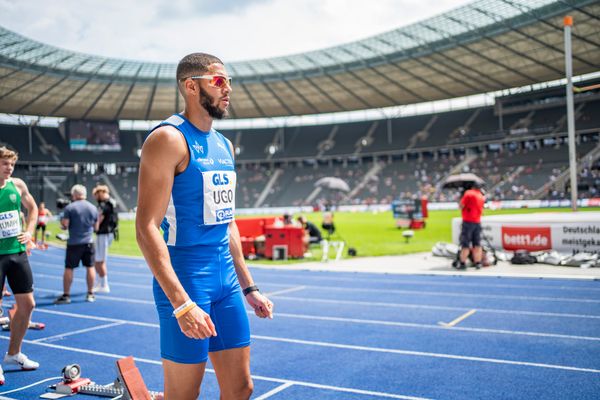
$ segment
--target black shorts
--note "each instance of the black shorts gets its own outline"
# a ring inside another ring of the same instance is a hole
[[[23,294],[33,292],[33,280],[31,268],[27,256],[25,252],[10,254],[0,255],[0,281],[3,285],[6,278],[14,294]]]
[[[462,225],[460,237],[460,246],[463,248],[468,248],[472,246],[477,247],[481,245],[481,223],[463,222]]]
[[[88,244],[67,245],[65,263],[65,267],[73,269],[78,267],[80,262],[82,263],[84,267],[90,267],[94,266],[94,247],[93,242]]]
[[[46,228],[46,225],[44,224],[37,224],[36,227],[36,231],[40,229],[43,231],[41,232],[45,232]]]

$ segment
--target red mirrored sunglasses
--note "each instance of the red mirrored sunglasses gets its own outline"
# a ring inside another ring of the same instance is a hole
[[[191,76],[187,78],[183,78],[182,80],[188,79],[204,79],[209,80],[209,85],[218,88],[222,89],[227,86],[231,87],[232,82],[231,78],[221,75],[203,75],[199,76]]]

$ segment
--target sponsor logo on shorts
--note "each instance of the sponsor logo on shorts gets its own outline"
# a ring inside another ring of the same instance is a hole
[[[501,228],[502,236],[502,244],[504,249],[509,250],[520,250],[537,251],[550,249],[552,247],[551,232],[550,227],[510,227],[504,226]]]
[[[231,208],[224,208],[226,209],[221,209],[217,210],[216,215],[216,221],[219,222],[228,220],[233,218],[233,209]]]

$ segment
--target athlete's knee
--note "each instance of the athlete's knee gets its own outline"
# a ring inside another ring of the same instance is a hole
[[[26,295],[15,295],[20,297],[17,300],[17,313],[24,315],[30,315],[35,307],[35,301],[33,297],[33,295],[28,294]]]
[[[227,395],[222,397],[223,399],[232,400],[249,400],[253,392],[254,387],[253,382],[249,377],[248,379],[242,380],[239,384],[232,387]]]
[[[251,380],[249,380],[245,386],[244,388],[244,392],[247,396],[248,400],[249,399],[253,392],[254,388],[253,381]]]

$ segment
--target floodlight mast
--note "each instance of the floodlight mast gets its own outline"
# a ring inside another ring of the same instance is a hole
[[[567,79],[566,93],[568,140],[570,177],[571,199],[571,207],[573,211],[577,211],[577,167],[576,154],[575,131],[574,109],[572,73],[572,58],[571,31],[574,19],[570,16],[564,16],[564,23],[565,58],[566,79]]]

